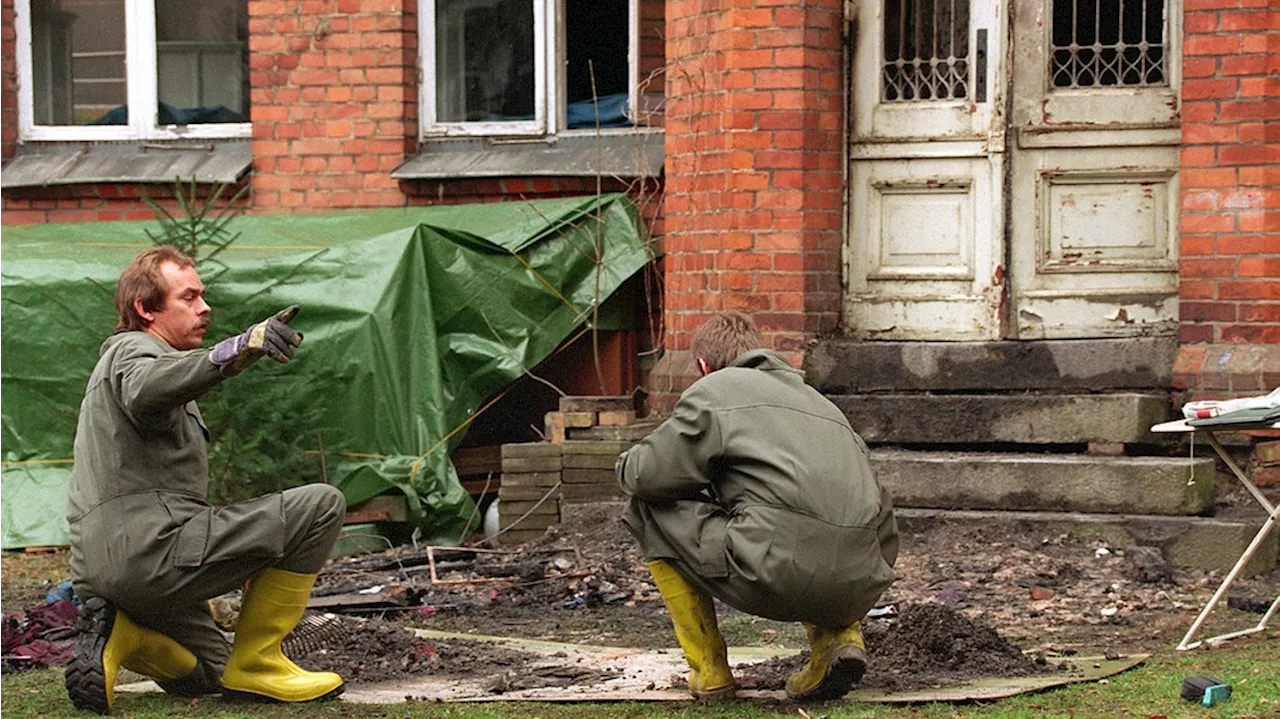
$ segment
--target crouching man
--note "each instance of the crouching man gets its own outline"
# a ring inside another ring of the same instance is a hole
[[[895,577],[898,537],[890,497],[873,475],[866,446],[837,407],[804,382],[802,374],[768,348],[749,316],[733,312],[715,315],[695,330],[691,347],[702,377],[682,394],[670,418],[618,460],[617,477],[630,502],[623,519],[640,544],[669,613],[689,667],[688,688],[704,704],[733,696],[735,687],[713,606],[713,596],[744,612],[776,620],[804,622],[811,650],[809,662],[786,681],[787,696],[800,701],[839,698],[861,679],[867,660],[859,622]]]
[[[304,337],[288,326],[295,306],[207,349],[200,349],[211,315],[204,288],[191,258],[166,245],[140,252],[121,274],[115,300],[120,322],[103,345],[80,409],[68,495],[72,580],[83,605],[76,651],[65,673],[67,692],[76,707],[106,714],[113,705],[113,684],[121,667],[152,677],[169,693],[190,696],[220,691],[227,697],[294,702],[337,696],[344,686],[338,674],[305,672],[282,654],[280,643],[301,618],[316,577],[339,534],[346,507],[342,493],[329,485],[309,485],[218,508],[208,504],[207,431],[194,400],[264,356],[287,363]],[[233,645],[229,645],[209,614],[207,600],[239,587],[248,579]]]

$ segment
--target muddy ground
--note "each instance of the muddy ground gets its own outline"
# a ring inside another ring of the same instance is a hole
[[[528,687],[593,684],[611,677],[608,667],[533,667],[541,656],[485,642],[483,636],[508,636],[602,646],[653,648],[676,647],[675,637],[661,600],[634,543],[619,521],[620,503],[570,506],[568,520],[535,542],[493,552],[405,546],[384,552],[331,562],[321,574],[312,602],[318,605],[286,644],[286,650],[308,669],[338,671],[354,686],[412,675],[488,677],[495,692]],[[865,622],[870,666],[862,686],[891,690],[950,685],[975,676],[1017,676],[1058,669],[1057,659],[1074,653],[1119,655],[1172,649],[1221,578],[1218,574],[1175,570],[1147,549],[1126,551],[1089,536],[959,525],[936,525],[920,534],[903,534],[897,581],[880,600],[882,616]],[[731,646],[774,646],[796,650],[779,659],[734,668],[743,688],[777,689],[805,659],[803,630],[797,625],[763,620],[718,604],[721,628]],[[1263,608],[1280,583],[1280,570],[1238,584],[1232,594]],[[1209,627],[1241,628],[1258,622],[1256,613],[1216,611]],[[477,639],[424,639],[405,627],[471,634]],[[234,625],[236,597],[218,603],[228,628]],[[16,599],[6,591],[5,610],[13,612]]]
[[[944,525],[903,538],[898,581],[881,599],[884,617],[867,620],[866,631],[871,666],[862,686],[898,690],[947,685],[978,676],[1017,676],[1058,669],[1056,658],[1079,653],[1116,655],[1169,649],[1175,644],[1219,581],[1217,574],[1176,570],[1145,549],[1124,551],[1093,537]],[[568,521],[537,541],[496,553],[434,550],[436,581],[425,548],[411,548],[330,563],[317,585],[318,601],[350,616],[381,617],[403,625],[470,634],[510,636],[595,645],[658,648],[677,646],[673,630],[635,544],[618,520],[621,505],[606,503],[573,506]],[[353,630],[347,650],[330,649],[329,667],[345,671],[359,682],[385,678],[383,671],[369,672],[370,658],[387,646],[385,665],[404,671],[478,673],[500,677],[526,676],[532,656],[482,643],[408,638],[398,645],[377,634],[385,625],[374,623],[368,631]],[[802,648],[805,643],[800,626],[755,618],[719,604],[720,624],[729,644]],[[803,652],[734,670],[744,688],[777,689],[807,657]],[[1280,571],[1244,582],[1234,594],[1274,596]],[[1244,626],[1257,622],[1256,616],[1223,610],[1214,616]],[[338,606],[362,590],[371,601],[361,606]],[[602,677],[586,674],[554,681],[588,684]]]

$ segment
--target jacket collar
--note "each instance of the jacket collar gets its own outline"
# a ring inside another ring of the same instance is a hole
[[[799,373],[785,358],[774,350],[761,348],[748,351],[738,356],[730,366],[769,371],[776,371],[787,370]]]

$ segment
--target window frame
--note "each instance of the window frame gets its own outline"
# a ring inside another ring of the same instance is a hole
[[[159,107],[155,9],[155,2],[164,0],[125,0],[125,32],[126,102],[129,108],[127,124],[106,126],[82,125],[36,125],[34,115],[34,100],[31,13],[31,0],[15,0],[16,57],[19,87],[18,93],[19,139],[25,141],[126,141],[192,139],[251,138],[252,123],[217,123],[182,125],[158,125],[155,121]]]
[[[546,137],[589,133],[626,134],[651,131],[648,127],[566,129],[565,111],[566,89],[561,70],[566,60],[566,22],[564,0],[532,0],[534,13],[535,117],[533,121],[499,122],[441,122],[436,120],[436,37],[435,32],[436,0],[424,0],[420,5],[418,26],[420,50],[418,60],[420,71],[419,94],[419,141],[449,137]],[[627,0],[628,30],[627,48],[628,80],[628,111],[633,118],[638,116],[639,96],[640,0]]]

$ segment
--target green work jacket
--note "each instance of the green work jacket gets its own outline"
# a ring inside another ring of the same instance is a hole
[[[194,400],[224,379],[208,357],[209,350],[177,351],[151,334],[136,331],[114,334],[102,344],[100,358],[89,380],[79,414],[68,494],[72,577],[80,594],[102,596],[134,611],[164,610],[166,598],[159,588],[173,585],[160,581],[167,573],[244,556],[280,557],[284,552],[283,509],[279,493],[217,510],[208,504],[207,431]]]
[[[624,519],[641,542],[646,557],[675,559],[694,576],[689,579],[741,610],[769,618],[841,626],[861,618],[893,580],[898,538],[890,497],[871,471],[868,449],[839,408],[804,381],[803,375],[772,350],[754,350],[694,383],[680,398],[671,417],[619,459],[618,480],[633,502]]]

